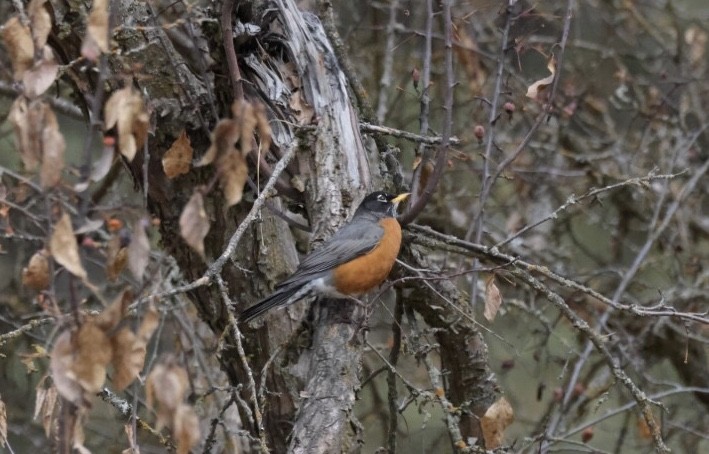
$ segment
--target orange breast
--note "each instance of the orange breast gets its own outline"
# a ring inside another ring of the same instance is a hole
[[[384,229],[384,233],[379,244],[370,252],[336,268],[334,272],[334,283],[338,292],[348,295],[357,295],[368,291],[382,283],[387,277],[391,270],[399,253],[402,235],[400,226],[396,218],[387,218],[380,221],[379,225]]]

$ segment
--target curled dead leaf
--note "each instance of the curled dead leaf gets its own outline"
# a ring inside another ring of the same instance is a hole
[[[89,406],[91,396],[100,390],[105,381],[106,373],[106,367],[110,361],[112,354],[110,342],[105,333],[94,323],[90,321],[85,321],[78,330],[66,330],[56,340],[50,356],[50,371],[55,385],[59,394],[67,400],[82,408]]]
[[[56,262],[63,266],[70,272],[81,279],[86,279],[87,275],[80,259],[77,242],[72,227],[70,218],[68,214],[64,213],[60,219],[55,225],[50,241],[50,250]]]
[[[179,405],[175,413],[173,423],[173,432],[174,436],[177,441],[177,454],[188,454],[193,446],[194,447],[200,438],[199,419],[192,406],[183,403]]]
[[[180,230],[180,234],[189,246],[195,250],[200,256],[205,257],[204,239],[209,231],[210,225],[204,206],[203,195],[197,190],[192,196],[183,210],[179,220]]]
[[[94,323],[104,332],[108,332],[115,328],[125,315],[128,307],[134,300],[133,292],[129,290],[124,290],[121,294],[116,297],[110,305],[106,308],[94,319]]]
[[[493,321],[503,301],[501,293],[496,285],[494,275],[492,275],[486,280],[485,293],[485,298],[484,317],[489,321]]]
[[[135,222],[131,239],[128,249],[128,266],[132,274],[138,281],[142,280],[143,274],[149,262],[150,256],[150,243],[145,231],[144,225],[148,222],[140,219]]]
[[[118,150],[130,161],[132,161],[138,148],[142,147],[147,137],[149,122],[149,116],[146,111],[142,97],[129,86],[113,93],[106,103],[104,109],[104,120],[106,130],[116,127],[118,131]]]
[[[110,281],[115,282],[120,274],[126,266],[128,258],[128,247],[123,246],[121,236],[115,232],[109,241],[107,246],[106,275]]]
[[[9,19],[4,25],[2,33],[2,37],[13,68],[13,76],[16,81],[22,80],[25,71],[32,67],[34,58],[34,45],[31,31],[29,27],[22,24],[19,18],[15,16]]]
[[[155,309],[151,307],[144,317],[137,334],[133,334],[131,330],[125,329],[121,330],[112,340],[114,348],[113,366],[115,371],[114,380],[114,385],[118,391],[125,389],[129,384],[133,382],[143,368],[147,349],[147,345],[159,322],[159,318]]]
[[[245,159],[254,149],[257,134],[260,139],[260,149],[264,152],[270,148],[272,133],[264,105],[241,100],[237,100],[231,105],[233,119],[222,119],[216,126],[212,134],[212,142],[210,147],[197,165],[202,166],[216,162],[217,170],[228,208],[241,200],[244,185],[248,175],[248,167]]]
[[[35,98],[39,96],[52,86],[58,74],[59,66],[55,59],[52,49],[48,46],[42,47],[42,58],[37,61],[31,68],[25,71],[22,77],[24,88],[24,94],[29,98]]]
[[[109,52],[109,29],[108,0],[94,0],[87,22],[87,32],[81,47],[81,55],[90,60],[95,62],[101,54]]]
[[[169,358],[166,362],[156,365],[146,379],[146,397],[147,403],[150,408],[156,408],[157,418],[156,426],[159,429],[165,426],[171,426],[175,412],[182,403],[189,384],[188,377],[186,371],[178,365],[174,358]]]
[[[57,186],[61,182],[62,171],[64,167],[64,156],[66,145],[63,134],[59,131],[59,126],[55,115],[51,109],[47,106],[45,111],[43,128],[42,129],[42,161],[40,171],[40,183],[43,188],[48,188]]]
[[[40,291],[48,288],[50,282],[49,267],[49,251],[42,249],[33,255],[30,260],[27,267],[22,270],[22,285],[29,288]]]
[[[13,126],[16,141],[25,169],[32,172],[42,163],[40,182],[44,188],[55,186],[61,179],[61,174],[64,164],[65,141],[63,136],[59,130],[58,123],[55,115],[47,103],[40,100],[29,101],[24,97],[18,97],[13,104],[8,115],[9,120]]]
[[[41,416],[42,425],[46,436],[49,437],[51,433],[54,410],[56,406],[58,394],[56,386],[50,386],[49,388],[45,388],[42,380],[38,385],[36,389],[35,409],[33,419],[36,420]]]
[[[183,130],[179,137],[175,140],[162,159],[163,168],[167,177],[171,179],[176,177],[176,176],[188,173],[191,167],[193,153],[193,149],[190,143],[190,139],[187,135],[185,130]]]
[[[44,114],[44,108],[42,102],[35,102],[29,103],[25,97],[19,97],[13,102],[8,115],[8,119],[13,126],[17,146],[24,166],[27,171],[32,171],[36,169],[40,163],[41,153],[41,145],[40,141],[41,133],[41,125]]]
[[[47,0],[31,0],[27,8],[27,13],[30,21],[31,31],[35,48],[36,49],[40,49],[44,47],[46,43],[52,27],[52,19],[50,14],[45,5]]]
[[[538,95],[542,91],[553,82],[556,72],[557,61],[555,56],[552,54],[551,58],[547,61],[547,67],[551,74],[548,76],[535,82],[529,86],[526,96],[533,99],[537,99]]]
[[[232,150],[219,157],[216,164],[220,182],[226,201],[226,206],[230,207],[240,202],[243,194],[243,189],[248,176],[248,169],[246,161],[243,155],[236,150]]]
[[[6,406],[4,402],[0,398],[0,448],[4,448],[7,442],[7,419]]]
[[[508,401],[502,396],[494,403],[489,407],[480,421],[482,431],[486,449],[494,449],[502,446],[504,439],[504,432],[509,425],[514,421],[514,412]]]
[[[159,318],[157,312],[152,305],[144,316],[137,333],[134,334],[129,328],[124,328],[119,331],[111,339],[114,354],[112,362],[115,373],[113,377],[113,383],[115,388],[119,391],[124,389],[133,382],[143,368],[147,349],[147,345],[153,333],[158,326]]]
[[[198,167],[208,165],[214,161],[216,157],[221,155],[233,149],[240,137],[241,131],[239,123],[230,119],[222,119],[217,124],[212,132],[211,145],[205,154],[200,160],[197,165]]]

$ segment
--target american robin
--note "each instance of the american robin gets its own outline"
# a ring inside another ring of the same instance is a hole
[[[335,298],[345,298],[362,294],[381,284],[387,277],[394,264],[400,249],[402,235],[400,225],[395,216],[397,207],[409,194],[405,193],[395,196],[378,191],[366,196],[357,209],[352,219],[321,246],[303,259],[294,273],[276,286],[275,292],[242,312],[239,317],[241,322],[247,322],[276,307],[286,306],[302,299],[314,296],[325,296]]]

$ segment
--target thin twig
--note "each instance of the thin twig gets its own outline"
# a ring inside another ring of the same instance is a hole
[[[232,16],[234,4],[236,0],[224,0],[221,12],[220,24],[222,29],[223,43],[225,53],[229,70],[229,77],[233,92],[234,100],[244,100],[244,95],[242,81],[238,64],[234,43],[232,23]]]
[[[438,136],[430,136],[417,134],[402,130],[389,127],[370,124],[362,122],[360,125],[360,131],[366,133],[375,133],[384,134],[422,144],[429,145],[440,145],[442,142],[442,137]],[[461,143],[460,139],[456,137],[450,137],[448,142],[452,145],[460,145]]]
[[[429,134],[429,106],[430,102],[432,46],[433,26],[433,9],[432,0],[426,0],[426,19],[424,39],[423,60],[423,65],[421,77],[422,89],[420,97],[419,129],[421,137]],[[421,143],[416,150],[416,158],[419,162],[418,166],[414,169],[411,186],[412,190],[409,203],[413,204],[419,198],[420,187],[422,183],[422,175],[424,170],[427,166],[430,158],[424,143]]]
[[[453,29],[452,24],[451,1],[443,1],[443,12],[445,43],[445,60],[446,86],[444,106],[444,113],[441,144],[438,148],[433,170],[421,194],[415,200],[407,211],[399,220],[402,225],[406,225],[414,220],[427,204],[431,198],[443,174],[446,164],[452,131],[453,120],[454,90],[455,84],[453,66],[453,56],[452,37]],[[422,161],[419,167],[424,166]]]
[[[242,334],[240,330],[236,319],[234,316],[234,310],[235,304],[231,301],[226,284],[221,276],[217,275],[216,280],[224,304],[225,304],[229,322],[227,329],[230,329],[235,342],[238,354],[248,378],[248,384],[253,406],[253,413],[256,427],[259,437],[261,453],[265,453],[269,452],[263,420],[261,408],[259,404],[256,385],[253,372],[248,363],[242,341]]]
[[[386,36],[385,53],[383,61],[383,66],[382,75],[379,82],[379,93],[376,117],[379,123],[384,123],[388,108],[388,97],[392,79],[392,72],[393,66],[396,34],[397,18],[397,12],[399,5],[399,0],[390,0],[389,9],[389,20],[386,30]]]

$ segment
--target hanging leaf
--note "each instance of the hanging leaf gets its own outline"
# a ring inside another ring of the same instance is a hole
[[[165,426],[170,426],[173,421],[173,416],[178,407],[182,404],[185,394],[188,389],[189,383],[188,377],[186,371],[177,364],[174,358],[170,358],[167,362],[156,365],[146,379],[146,397],[148,408],[156,408],[157,418],[156,426],[158,430]]]
[[[39,96],[52,86],[58,75],[59,67],[55,59],[52,49],[48,46],[42,47],[42,56],[31,68],[24,72],[22,79],[24,87],[24,94],[29,98],[35,98]]]
[[[501,294],[495,282],[494,273],[486,280],[485,297],[484,317],[489,321],[493,321],[503,301]]]
[[[226,202],[226,206],[230,207],[241,201],[244,186],[248,177],[248,168],[244,156],[236,150],[232,150],[219,157],[216,165],[219,178]]]
[[[45,5],[47,0],[31,0],[27,8],[27,12],[29,19],[31,28],[31,32],[35,49],[42,49],[46,43],[52,27],[52,19],[50,14]]]
[[[508,401],[502,396],[494,403],[489,407],[480,422],[486,449],[495,449],[503,445],[504,439],[504,432],[509,425],[514,421],[514,412]]]
[[[177,176],[188,173],[191,167],[193,152],[190,142],[185,130],[183,130],[179,137],[175,140],[162,159],[163,168],[167,177],[171,179]]]
[[[88,407],[92,395],[99,391],[105,382],[106,368],[112,356],[111,346],[108,337],[96,324],[90,321],[85,321],[77,331],[66,330],[56,340],[50,356],[50,369],[53,380],[60,395],[69,401],[82,408]]]
[[[22,24],[18,17],[11,17],[4,25],[2,33],[2,37],[13,68],[13,76],[15,81],[21,81],[25,71],[32,67],[34,60],[34,45],[31,31],[29,27]]]
[[[547,61],[547,67],[551,74],[548,76],[535,82],[529,86],[526,96],[533,99],[537,99],[539,93],[545,89],[553,82],[556,72],[556,57],[552,54],[551,58]]]
[[[150,243],[145,231],[143,224],[148,222],[140,219],[135,222],[131,239],[128,249],[128,266],[132,274],[138,281],[142,280],[143,274],[149,262],[150,254]]]
[[[188,245],[194,249],[200,256],[205,257],[204,241],[203,241],[209,231],[210,225],[204,206],[203,195],[197,190],[192,196],[183,210],[179,222],[181,235]]]
[[[111,282],[115,282],[120,274],[126,266],[128,258],[128,248],[123,245],[122,240],[119,234],[114,233],[108,243],[107,248],[106,273],[107,277]]]
[[[58,123],[55,114],[46,104],[42,133],[42,162],[40,170],[40,183],[43,188],[48,188],[57,186],[60,182],[64,165],[64,155],[66,146],[64,138],[59,129]]]
[[[113,93],[106,103],[104,109],[104,119],[106,131],[115,127],[118,129],[118,148],[122,155],[126,157],[128,161],[132,161],[138,148],[143,146],[147,137],[147,133],[149,124],[149,116],[146,111],[142,97],[130,87],[126,87]]]
[[[174,436],[177,441],[177,454],[188,454],[193,446],[194,447],[200,439],[199,419],[192,406],[183,403],[179,405],[174,415],[173,428],[173,432]]]
[[[109,51],[109,29],[108,0],[94,0],[92,6],[87,22],[86,33],[81,49],[81,55],[91,61],[96,62],[100,55]]]
[[[73,232],[69,215],[65,212],[55,226],[50,241],[50,250],[55,260],[73,274],[81,279],[86,279],[87,275],[79,257],[78,246],[75,236]]]
[[[48,288],[50,282],[48,253],[49,252],[43,249],[35,253],[30,260],[27,267],[22,270],[22,285],[29,288],[40,291]]]
[[[159,319],[156,309],[151,306],[144,316],[138,332],[135,334],[128,328],[121,329],[111,340],[113,347],[114,354],[112,362],[115,373],[113,377],[113,385],[119,391],[124,389],[133,382],[143,368],[147,349],[147,345],[154,331],[158,325]]]

